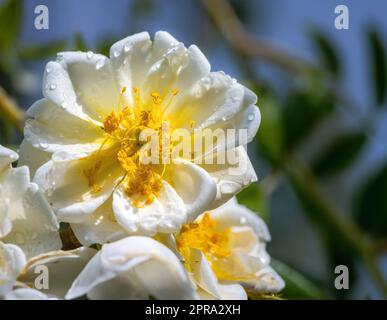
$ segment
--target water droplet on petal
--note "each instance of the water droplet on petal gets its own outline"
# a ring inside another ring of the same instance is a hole
[[[241,217],[240,219],[240,223],[242,224],[246,224],[247,220],[245,217]]]
[[[118,58],[120,56],[120,52],[117,50],[116,49],[113,53],[114,58]]]
[[[97,61],[96,65],[96,69],[99,70],[105,65],[105,58],[101,58],[101,59]]]
[[[49,87],[50,90],[55,90],[56,89],[56,85],[55,84],[51,84]]]
[[[51,69],[48,65],[46,68],[46,73],[50,73],[51,71]]]
[[[39,143],[39,147],[44,150],[48,148],[48,144],[44,142],[40,142],[42,143]]]
[[[89,51],[86,53],[87,59],[91,59],[93,55],[93,52],[91,51]]]
[[[131,49],[131,45],[129,44],[125,44],[124,47],[124,52],[129,52]]]
[[[248,120],[250,121],[254,120],[255,116],[254,113],[250,113],[248,116]]]

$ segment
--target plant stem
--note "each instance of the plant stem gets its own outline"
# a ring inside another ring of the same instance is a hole
[[[6,117],[11,121],[19,132],[23,132],[24,122],[24,112],[16,103],[13,99],[9,97],[5,90],[0,86],[0,112],[3,112]]]
[[[239,54],[243,56],[260,58],[291,71],[302,72],[316,72],[319,70],[316,67],[307,61],[296,56],[291,55],[277,47],[266,41],[253,36],[247,32],[230,4],[227,0],[201,0],[208,13],[211,17],[217,28],[222,34],[232,48]]]
[[[342,213],[331,205],[319,187],[315,178],[308,168],[299,161],[292,158],[286,162],[284,170],[293,188],[304,207],[311,217],[318,217],[320,221],[333,230],[356,251],[382,294],[387,298],[387,285],[382,273],[377,263],[377,258],[373,247],[362,230]]]

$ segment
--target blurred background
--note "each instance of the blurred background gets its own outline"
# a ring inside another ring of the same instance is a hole
[[[106,54],[114,42],[135,32],[165,30],[187,45],[197,44],[208,58],[214,70],[223,70],[257,92],[263,121],[256,140],[247,146],[260,180],[237,196],[240,201],[259,213],[268,223],[272,236],[269,248],[274,266],[285,278],[287,286],[280,298],[290,299],[383,299],[387,297],[387,89],[386,19],[387,3],[383,0],[356,1],[278,0],[274,1],[254,0],[130,0],[105,1],[101,0],[68,1],[52,0],[0,0],[0,143],[16,149],[22,138],[23,111],[41,96],[41,83],[45,64],[63,50],[90,50]],[[336,265],[346,265],[349,270],[349,290],[337,290],[334,285]],[[42,4],[49,8],[49,29],[37,30],[34,25],[36,6]],[[349,12],[349,29],[336,29],[335,20],[339,14],[334,11],[338,5],[346,5]]]

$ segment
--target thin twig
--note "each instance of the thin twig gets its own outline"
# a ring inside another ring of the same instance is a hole
[[[201,0],[215,24],[217,28],[222,34],[232,48],[239,54],[243,56],[260,58],[291,71],[317,71],[316,67],[310,63],[298,57],[289,54],[268,42],[262,39],[260,39],[248,33],[239,19],[229,2],[225,0]]]
[[[385,297],[387,297],[387,283],[377,263],[377,257],[372,242],[370,242],[366,234],[351,220],[346,218],[347,216],[332,205],[321,190],[315,177],[308,167],[295,158],[288,159],[284,170],[297,195],[301,201],[304,207],[311,217],[318,216],[320,221],[340,235],[342,240],[346,241],[358,254],[376,284]]]
[[[7,93],[0,85],[0,112],[3,112],[6,117],[11,121],[19,132],[23,132],[24,120],[24,112],[17,104]]]

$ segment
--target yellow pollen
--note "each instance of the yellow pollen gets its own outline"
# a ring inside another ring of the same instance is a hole
[[[84,169],[84,174],[86,177],[88,181],[88,183],[91,189],[92,193],[97,193],[101,191],[102,189],[103,188],[96,183],[96,178],[97,174],[101,167],[102,163],[101,161],[97,161],[94,166],[89,169],[85,170]]]
[[[216,222],[209,213],[205,213],[199,222],[194,222],[184,225],[176,238],[177,248],[187,262],[190,260],[190,249],[197,249],[204,253],[204,254],[210,262],[227,257],[231,254],[230,243],[230,230],[226,229],[221,231],[217,230],[217,226]]]
[[[103,129],[106,135],[105,140],[100,149],[96,154],[96,163],[90,169],[83,171],[93,192],[99,192],[101,189],[96,182],[101,166],[103,153],[108,152],[115,154],[117,159],[125,174],[121,182],[125,187],[125,192],[127,196],[134,198],[133,203],[135,206],[140,207],[151,204],[162,188],[162,178],[166,170],[166,165],[160,166],[152,164],[143,164],[141,161],[142,147],[148,142],[140,140],[140,133],[145,129],[153,129],[158,135],[160,141],[162,138],[162,129],[165,118],[164,113],[170,104],[173,98],[178,94],[177,88],[171,92],[171,98],[165,103],[163,98],[159,93],[155,91],[150,94],[150,100],[142,101],[140,91],[138,87],[133,87],[133,106],[123,107],[123,95],[126,91],[126,86],[120,91],[119,104],[119,111],[113,111],[103,120]],[[102,146],[106,141],[106,147]]]

